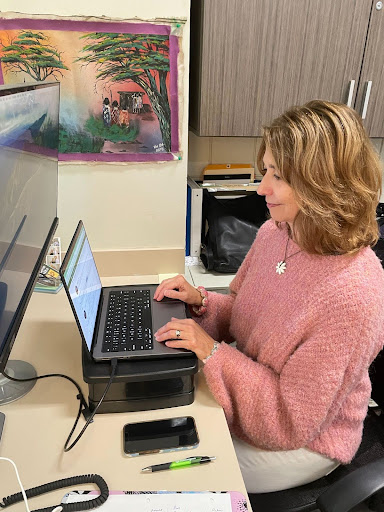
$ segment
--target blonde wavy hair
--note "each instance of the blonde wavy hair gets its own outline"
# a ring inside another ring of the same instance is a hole
[[[373,246],[378,238],[378,228],[376,220],[376,209],[381,193],[382,172],[379,158],[366,133],[360,118],[355,111],[343,104],[314,100],[300,107],[293,107],[264,128],[262,141],[257,160],[258,168],[262,173],[265,148],[269,147],[276,162],[280,175],[292,188],[299,210],[293,224],[294,231],[303,250],[313,254],[330,255],[352,253],[365,246]]]

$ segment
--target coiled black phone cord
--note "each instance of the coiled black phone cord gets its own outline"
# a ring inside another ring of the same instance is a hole
[[[79,484],[94,483],[99,487],[100,495],[95,498],[88,501],[77,502],[68,504],[61,504],[48,507],[41,509],[37,509],[31,512],[51,512],[55,507],[61,505],[63,512],[72,512],[92,509],[101,506],[107,499],[109,495],[109,490],[105,481],[100,475],[94,474],[88,474],[59,480],[26,490],[26,494],[27,498],[31,498],[43,494],[62,488],[79,485]],[[3,503],[0,503],[0,508],[5,508],[16,503],[23,501],[23,497],[21,491],[8,497],[3,497]]]

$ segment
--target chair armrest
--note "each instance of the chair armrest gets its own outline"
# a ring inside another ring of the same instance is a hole
[[[316,503],[321,512],[347,512],[360,503],[384,487],[384,457],[365,465],[353,471],[333,484],[319,496]]]

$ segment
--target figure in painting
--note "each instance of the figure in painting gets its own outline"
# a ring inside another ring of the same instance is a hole
[[[121,107],[119,121],[120,126],[124,126],[128,127],[129,125],[129,116],[128,109],[127,100],[123,98],[120,103]]]
[[[111,125],[117,124],[118,126],[120,123],[120,112],[118,103],[115,99],[112,103],[111,118]]]
[[[138,113],[141,113],[141,110],[143,106],[143,101],[142,96],[143,95],[139,94],[137,100],[137,105]]]
[[[103,108],[102,112],[104,125],[106,126],[110,126],[111,124],[111,113],[110,102],[108,98],[104,98],[103,103]]]
[[[137,113],[137,99],[136,94],[133,94],[132,97],[132,111],[133,113]]]

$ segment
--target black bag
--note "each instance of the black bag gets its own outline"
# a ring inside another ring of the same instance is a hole
[[[384,219],[383,204],[381,203],[380,202],[377,210],[377,214],[381,215],[377,217],[377,221],[379,230],[379,238],[373,249],[376,254],[381,261],[383,268],[384,266]]]
[[[265,198],[260,196],[256,193],[233,199],[218,199],[204,188],[203,194],[202,217],[202,243],[200,257],[206,269],[222,273],[234,273],[238,270],[253,242],[259,228],[266,220],[268,211],[266,205]]]

